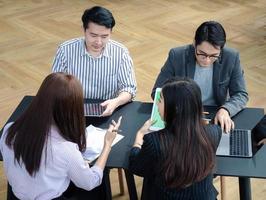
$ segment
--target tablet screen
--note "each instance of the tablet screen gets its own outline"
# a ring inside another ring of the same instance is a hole
[[[105,108],[100,105],[100,103],[85,103],[84,106],[84,115],[87,116],[101,117],[102,113],[104,112]]]
[[[149,129],[154,131],[162,129],[165,127],[164,122],[161,118],[159,112],[157,104],[159,99],[160,99],[161,88],[156,88],[156,89],[153,105],[151,116],[151,120],[155,122],[154,123]]]

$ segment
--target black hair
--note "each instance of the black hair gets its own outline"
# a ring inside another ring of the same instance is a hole
[[[197,28],[195,35],[195,46],[199,45],[203,42],[206,41],[213,45],[213,46],[217,48],[218,47],[223,48],[226,42],[226,34],[224,29],[221,24],[215,21],[207,21],[203,23]]]
[[[202,119],[202,109],[201,92],[199,86],[191,79],[184,77],[183,78],[175,77],[168,80],[164,85],[162,89],[162,94],[164,101],[164,119],[166,127],[162,130],[162,134],[160,134],[160,146],[162,150],[163,157],[162,155],[161,173],[164,177],[166,186],[177,189],[183,188],[206,177],[212,170],[215,160],[215,155],[211,141],[205,129]]]
[[[99,6],[95,6],[93,7],[85,10],[82,16],[83,27],[85,31],[88,27],[89,22],[92,22],[105,27],[108,28],[112,29],[115,25],[115,20],[112,14],[108,9]]]

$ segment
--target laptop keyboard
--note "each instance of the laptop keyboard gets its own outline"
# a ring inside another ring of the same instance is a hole
[[[231,129],[230,138],[230,155],[241,156],[248,156],[248,130],[236,129],[232,130]]]

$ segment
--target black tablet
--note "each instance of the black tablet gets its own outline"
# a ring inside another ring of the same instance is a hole
[[[84,115],[86,116],[101,117],[103,112],[104,112],[105,108],[106,107],[101,106],[100,103],[85,103],[84,106]]]

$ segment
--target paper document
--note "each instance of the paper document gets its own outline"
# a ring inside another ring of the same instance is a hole
[[[86,129],[86,150],[83,154],[84,159],[89,160],[87,161],[91,162],[97,158],[100,154],[103,148],[104,144],[104,138],[107,130],[95,127],[93,125],[89,125]],[[124,136],[117,134],[117,135],[112,144],[112,146],[114,145],[121,140]]]

